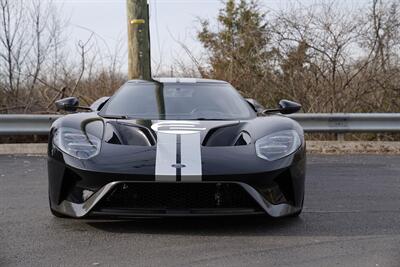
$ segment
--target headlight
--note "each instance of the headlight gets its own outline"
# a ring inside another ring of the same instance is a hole
[[[63,127],[57,130],[54,135],[53,140],[54,145],[64,152],[70,155],[79,159],[88,159],[98,154],[100,150],[101,143],[100,139],[90,134],[81,131],[76,129]]]
[[[292,130],[286,130],[284,131],[276,132],[272,134],[266,136],[257,140],[255,144],[257,156],[264,159],[271,161],[279,159],[289,155],[297,150],[301,146],[301,141],[299,136],[296,131]]]

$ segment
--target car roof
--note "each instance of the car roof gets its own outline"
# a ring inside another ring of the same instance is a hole
[[[160,77],[158,78],[154,78],[154,81],[162,83],[177,83],[194,84],[199,83],[218,84],[227,84],[227,82],[219,80],[210,79],[196,78],[180,78],[164,77]],[[153,83],[152,81],[142,80],[130,80],[127,82],[132,83]]]

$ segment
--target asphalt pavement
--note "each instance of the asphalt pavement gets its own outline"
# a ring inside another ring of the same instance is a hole
[[[48,211],[46,159],[42,157],[12,156],[0,156],[0,266],[308,266],[400,266],[400,156],[366,155],[326,156],[314,155],[308,157],[305,208],[300,218],[273,219],[262,217],[186,218],[178,219],[139,219],[127,221],[95,221],[54,218]]]

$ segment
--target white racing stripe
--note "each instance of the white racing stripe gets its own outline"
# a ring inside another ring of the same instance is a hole
[[[161,181],[168,182],[173,181],[196,182],[202,180],[201,142],[201,138],[200,131],[206,129],[202,128],[195,128],[200,123],[196,122],[186,121],[163,121],[152,125],[153,130],[157,131],[156,171],[156,181]],[[176,143],[180,140],[180,144]]]
[[[181,169],[181,181],[191,181],[189,182],[198,181],[202,181],[202,170],[201,151],[200,136],[200,132],[194,132],[196,133],[185,134],[181,135],[181,162],[185,167]]]
[[[156,181],[165,181],[163,182],[172,181],[176,181],[176,168],[173,167],[174,164],[176,164],[176,159],[177,147],[176,142],[177,138],[176,134],[172,134],[159,132],[157,134],[157,139],[156,162]]]

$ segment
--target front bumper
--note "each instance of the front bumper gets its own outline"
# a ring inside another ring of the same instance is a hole
[[[209,159],[205,158],[205,165],[212,171],[203,173],[202,182],[171,182],[171,184],[197,184],[201,187],[205,184],[218,185],[235,185],[253,200],[254,205],[250,206],[237,205],[225,206],[212,205],[199,207],[181,206],[146,206],[141,209],[135,208],[112,206],[105,207],[103,201],[117,188],[124,185],[133,186],[143,183],[156,186],[165,182],[155,181],[154,166],[143,161],[140,166],[126,163],[122,166],[113,164],[92,164],[88,161],[77,161],[60,152],[50,155],[48,159],[50,205],[53,210],[71,217],[80,218],[100,215],[120,217],[151,216],[155,217],[184,216],[207,216],[256,214],[265,213],[273,217],[281,217],[296,213],[301,210],[303,204],[305,172],[305,146],[285,159],[267,165],[264,160],[257,161],[249,156],[240,158],[239,163],[226,165],[226,157],[218,162],[218,158],[214,157]],[[115,172],[116,169],[120,170],[126,168],[125,166],[133,166],[125,172]],[[230,174],[218,172],[222,165]],[[102,171],[92,171],[95,167]],[[211,193],[216,196],[216,192]]]
[[[110,208],[105,207],[101,204],[118,185],[128,186],[134,186],[141,183],[126,181],[116,181],[107,184],[82,203],[74,203],[65,199],[58,205],[51,206],[54,210],[72,217],[79,218],[89,215],[114,216],[122,217],[143,216],[202,216],[225,215],[238,215],[259,214],[266,213],[273,217],[282,217],[297,212],[300,208],[286,203],[276,204],[271,204],[256,190],[252,187],[244,183],[238,182],[224,182],[220,183],[210,182],[202,182],[214,185],[236,185],[243,189],[254,202],[254,205],[231,207],[218,207],[200,208],[176,207],[172,208],[164,207],[158,207],[143,209],[136,209],[116,207]]]

